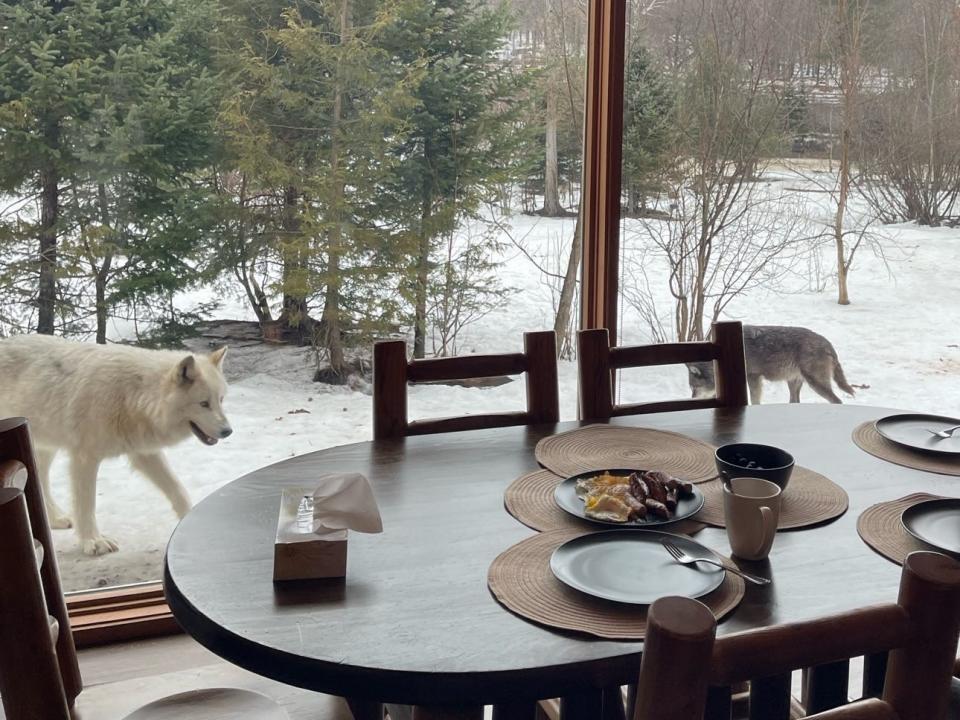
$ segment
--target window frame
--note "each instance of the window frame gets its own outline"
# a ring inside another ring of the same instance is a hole
[[[162,582],[157,581],[113,587],[102,590],[89,590],[66,593],[65,600],[75,645],[80,648],[176,633],[181,631],[165,601]]]

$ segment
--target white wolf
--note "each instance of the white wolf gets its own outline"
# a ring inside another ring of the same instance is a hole
[[[95,515],[98,465],[106,458],[123,455],[163,492],[181,518],[192,506],[186,490],[170,470],[161,450],[186,438],[192,433],[207,446],[233,433],[221,407],[227,387],[221,368],[226,350],[225,346],[206,356],[117,345],[104,346],[39,335],[26,335],[0,340],[0,417],[27,416],[37,456],[37,467],[51,525],[56,528],[71,528],[71,520],[57,505],[50,491],[49,468],[57,450],[68,451],[74,517],[82,551],[93,556],[118,550],[118,543],[100,534]]]

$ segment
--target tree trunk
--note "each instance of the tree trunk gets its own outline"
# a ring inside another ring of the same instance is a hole
[[[847,258],[843,232],[843,227],[850,186],[850,153],[857,78],[859,66],[859,34],[858,19],[853,20],[849,17],[847,0],[841,0],[838,4],[838,24],[841,43],[840,72],[840,82],[843,106],[843,113],[840,143],[839,178],[838,198],[833,230],[837,256],[838,304],[845,305],[850,304],[847,281],[851,258]]]
[[[414,346],[414,358],[425,358],[426,318],[427,295],[429,278],[429,258],[431,246],[431,240],[429,228],[432,202],[429,191],[426,191],[421,212],[421,223],[416,272]]]
[[[558,150],[557,143],[558,121],[558,104],[557,100],[558,84],[551,57],[553,46],[549,0],[545,0],[544,31],[546,61],[549,67],[546,86],[545,150],[545,175],[543,216],[558,217],[563,213],[559,197],[558,174]]]
[[[332,212],[332,225],[328,234],[327,271],[325,302],[323,316],[326,333],[326,342],[331,370],[337,377],[342,377],[345,365],[340,323],[340,266],[342,235],[342,206],[344,195],[344,182],[340,174],[340,139],[343,98],[341,83],[340,60],[339,58],[331,124],[331,139],[330,162],[333,185],[331,208]],[[340,16],[340,40],[341,50],[347,42],[350,25],[349,0],[342,0]]]
[[[245,212],[248,208],[247,189],[247,175],[243,172],[239,192],[239,206],[241,210],[237,226],[237,239],[240,257],[233,266],[233,272],[243,287],[249,302],[257,317],[258,321],[262,325],[273,320],[267,297],[254,277],[256,256],[255,250],[252,257],[248,257]]]
[[[106,333],[108,314],[108,307],[106,301],[106,294],[107,278],[109,271],[109,260],[101,270],[95,275],[96,313],[96,343],[102,345],[107,343]]]
[[[106,330],[108,315],[108,306],[106,300],[106,292],[114,251],[112,247],[105,250],[104,257],[102,263],[95,273],[96,344],[106,344]],[[104,183],[98,183],[98,197],[100,221],[104,229],[110,228],[110,218],[108,210],[106,188]],[[91,257],[91,261],[95,266],[96,258]]]
[[[247,299],[257,318],[258,322],[262,325],[273,320],[267,297],[253,276],[252,269],[248,269],[246,259],[242,259],[233,268],[234,274],[244,289]]]
[[[839,182],[839,191],[837,207],[834,223],[834,235],[837,257],[838,297],[838,305],[850,305],[847,282],[847,278],[849,266],[847,262],[843,231],[843,224],[849,191],[850,174],[849,163],[849,132],[845,126],[842,134]]]
[[[272,314],[267,296],[259,284],[251,274],[248,279],[249,285],[249,295],[253,308],[258,319],[261,323],[266,322],[273,322]]]
[[[568,263],[561,290],[554,327],[557,339],[557,347],[558,357],[565,358],[572,358],[574,351],[571,322],[576,288],[582,255],[582,207],[578,213]]]
[[[546,109],[545,178],[543,215],[549,217],[556,217],[561,216],[563,212],[559,197],[558,168],[558,147],[557,142],[558,120],[557,98],[554,83],[550,82],[547,87]]]
[[[295,187],[287,187],[284,192],[284,214],[282,226],[285,237],[283,243],[283,267],[282,271],[284,292],[281,320],[285,321],[287,328],[295,334],[298,342],[302,344],[312,341],[311,324],[304,295],[304,276],[306,265],[300,237],[301,226],[297,208],[299,193]]]
[[[54,334],[56,303],[57,237],[57,225],[59,218],[59,173],[55,161],[50,160],[45,163],[40,175],[41,205],[41,219],[39,231],[39,260],[37,332],[41,334]],[[48,123],[44,131],[47,147],[52,150],[59,147],[60,137],[60,129],[57,123]]]

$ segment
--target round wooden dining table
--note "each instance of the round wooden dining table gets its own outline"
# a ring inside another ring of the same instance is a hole
[[[636,681],[643,643],[602,640],[541,627],[516,616],[498,604],[487,588],[487,569],[498,554],[534,532],[506,513],[503,490],[518,476],[537,467],[533,449],[540,438],[587,423],[566,422],[555,425],[502,428],[351,444],[293,457],[241,477],[211,494],[190,511],[174,532],[167,548],[164,581],[168,603],[181,627],[206,647],[236,665],[287,684],[351,698],[353,704],[388,702],[424,706],[423,717],[463,716],[454,709],[540,698],[570,697]],[[958,495],[960,478],[912,470],[878,459],[858,448],[850,438],[855,426],[895,411],[856,405],[794,404],[677,412],[616,418],[610,424],[671,430],[715,444],[746,441],[777,445],[793,453],[798,463],[825,475],[848,491],[850,508],[843,516],[815,528],[778,532],[768,561],[740,564],[746,570],[772,578],[770,586],[748,586],[744,599],[718,627],[719,634],[806,619],[896,599],[900,567],[872,551],[857,535],[856,518],[870,505],[916,492]],[[272,578],[275,533],[282,487],[307,485],[321,473],[360,472],[370,479],[383,517],[383,534],[350,533],[346,579],[273,583]],[[695,536],[704,544],[729,555],[725,531],[708,527]]]

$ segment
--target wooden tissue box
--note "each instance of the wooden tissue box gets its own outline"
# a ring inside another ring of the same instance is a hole
[[[297,510],[304,495],[312,495],[314,488],[284,488],[282,497],[275,544],[273,581],[345,577],[347,556],[347,530],[330,531],[322,534],[300,531],[297,522]]]

